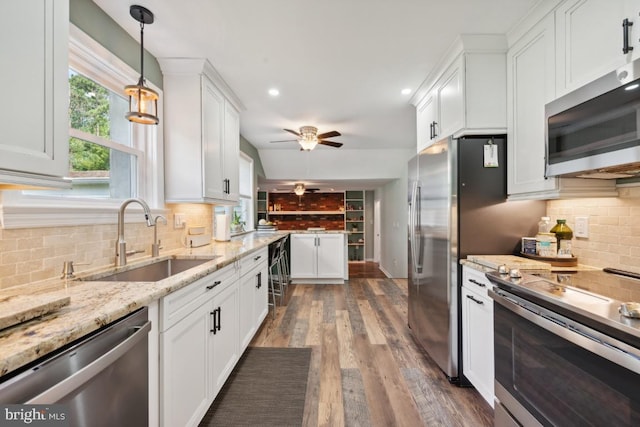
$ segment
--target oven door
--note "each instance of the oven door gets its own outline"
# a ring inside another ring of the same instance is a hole
[[[496,402],[522,425],[586,426],[599,426],[606,425],[625,426],[640,425],[640,351],[591,329],[494,287],[490,294],[494,301],[494,330]]]

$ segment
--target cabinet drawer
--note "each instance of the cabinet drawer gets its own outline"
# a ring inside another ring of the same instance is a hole
[[[241,276],[243,276],[251,271],[262,263],[264,262],[268,262],[268,248],[266,247],[255,252],[245,255],[240,261],[240,272]]]
[[[160,306],[160,331],[164,331],[168,329],[208,300],[222,291],[237,280],[237,271],[235,263],[214,272],[175,292],[168,295],[162,299]]]
[[[490,281],[486,277],[484,273],[469,267],[463,267],[463,277],[462,286],[477,294],[488,298],[488,291],[492,286]]]

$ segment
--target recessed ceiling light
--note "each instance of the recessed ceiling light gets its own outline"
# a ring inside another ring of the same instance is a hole
[[[274,97],[279,95],[280,94],[279,90],[275,88],[272,88],[268,90],[269,95]]]
[[[409,88],[405,88],[400,92],[404,95],[407,95],[411,93],[413,91]]]

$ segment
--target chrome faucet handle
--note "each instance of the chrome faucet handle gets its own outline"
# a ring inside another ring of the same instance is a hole
[[[74,271],[74,261],[70,260],[68,261],[64,261],[63,266],[61,277],[62,279],[66,279],[75,278]],[[75,263],[75,265],[89,265],[92,263],[88,262],[83,262],[85,263]]]
[[[126,256],[129,256],[141,253],[144,253],[145,251],[144,249],[140,249],[138,250],[131,250],[126,252]]]

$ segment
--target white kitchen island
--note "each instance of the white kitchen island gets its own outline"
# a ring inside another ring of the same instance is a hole
[[[348,231],[295,231],[290,234],[291,266],[291,278],[294,283],[319,284],[342,284],[348,279],[347,240]]]

